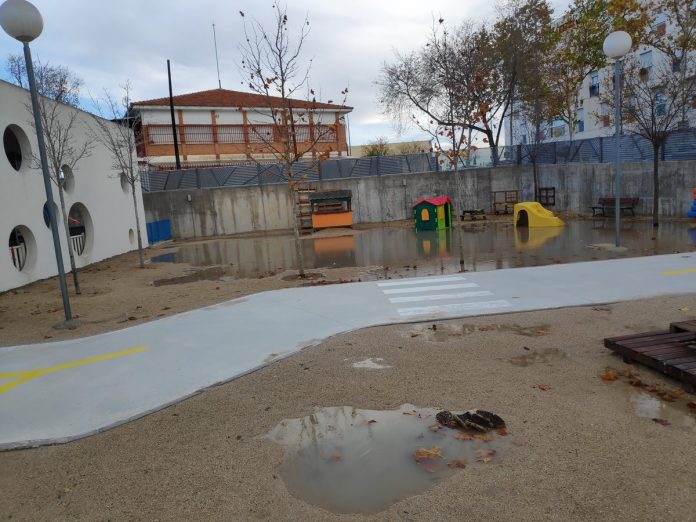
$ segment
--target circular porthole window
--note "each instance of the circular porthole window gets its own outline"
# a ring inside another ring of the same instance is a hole
[[[64,190],[70,194],[73,190],[75,185],[74,176],[72,169],[67,165],[62,165],[59,176]]]
[[[28,164],[30,156],[30,150],[29,141],[24,131],[18,126],[13,124],[5,128],[3,135],[3,145],[6,157],[13,169],[18,171]]]
[[[36,259],[36,242],[33,234],[26,226],[20,225],[14,228],[10,234],[8,244],[9,250],[9,254],[16,269],[22,272],[28,272],[33,266]]]
[[[70,235],[70,239],[73,250],[77,255],[82,255],[90,252],[94,238],[94,231],[91,216],[86,207],[81,203],[75,203],[70,209],[68,216],[68,222]]]
[[[45,225],[50,229],[50,218],[48,210],[48,202],[45,202],[43,206],[43,217]],[[52,205],[53,210],[56,217],[57,223],[61,219],[58,207],[55,202]]]

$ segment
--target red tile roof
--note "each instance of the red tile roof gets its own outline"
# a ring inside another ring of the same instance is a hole
[[[281,98],[246,92],[235,91],[224,89],[209,90],[173,96],[174,105],[180,107],[225,107],[268,108],[272,102],[280,106]],[[350,111],[352,107],[329,103],[325,103],[291,99],[291,108],[316,109],[330,109]],[[169,97],[134,102],[131,106],[169,106]]]
[[[449,196],[440,196],[442,197],[423,198],[416,202],[412,207],[415,207],[421,203],[426,202],[436,206],[444,205],[446,203],[451,203]]]

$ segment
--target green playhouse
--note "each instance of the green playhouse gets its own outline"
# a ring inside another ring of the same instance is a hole
[[[452,214],[450,198],[445,196],[430,198],[424,198],[420,200],[413,205],[413,212],[415,227],[417,231],[426,230],[440,230],[450,227]]]

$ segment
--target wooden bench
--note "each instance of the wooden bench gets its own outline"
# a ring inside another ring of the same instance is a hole
[[[484,220],[486,220],[486,216],[484,210],[482,209],[471,209],[469,210],[463,210],[461,216],[461,220],[463,221],[467,215],[468,214],[471,220],[476,220],[478,215],[479,216]]]
[[[613,197],[600,197],[598,201],[598,205],[590,207],[593,213],[592,217],[601,216],[607,216],[607,210],[614,210],[616,205],[616,199]],[[626,211],[630,211],[631,215],[635,215],[634,209],[638,204],[640,198],[636,197],[622,197],[619,201],[620,212]]]

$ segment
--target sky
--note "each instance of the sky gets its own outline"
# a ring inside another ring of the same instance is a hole
[[[245,91],[239,67],[239,44],[242,39],[243,19],[238,12],[243,11],[247,20],[254,18],[267,25],[272,22],[273,13],[271,0],[121,0],[32,0],[44,18],[44,33],[31,44],[35,59],[67,66],[85,81],[85,93],[98,98],[105,89],[116,95],[124,81],[131,80],[134,101],[168,96],[166,60],[171,60],[174,95],[218,87],[212,27],[215,22],[222,88]],[[376,82],[383,62],[393,60],[395,51],[408,52],[421,47],[434,18],[444,18],[447,24],[455,25],[467,19],[477,23],[492,22],[495,18],[495,0],[352,0],[340,2],[321,0],[287,0],[290,31],[297,29],[307,16],[310,22],[310,33],[303,51],[304,61],[312,60],[310,84],[323,100],[341,100],[340,91],[348,86],[349,94],[346,103],[355,108],[349,117],[351,144],[360,145],[384,136],[391,142],[428,138],[419,129],[406,129],[398,134],[390,118],[383,114],[377,100]],[[21,45],[0,31],[1,78],[9,79],[4,66],[7,55],[21,52]],[[568,5],[569,0],[549,0],[558,14]]]

